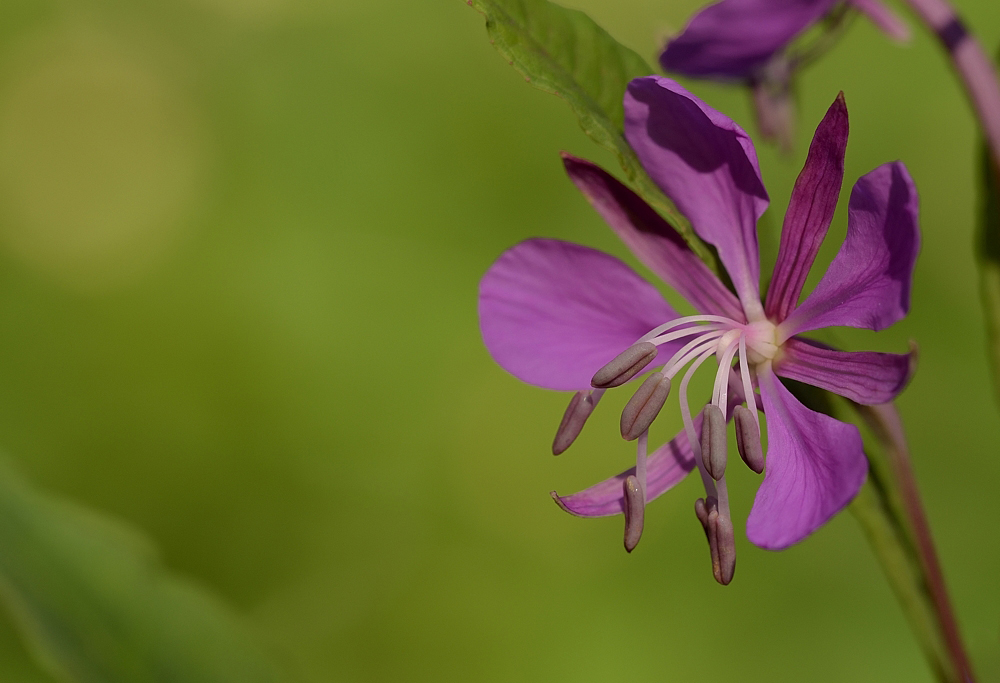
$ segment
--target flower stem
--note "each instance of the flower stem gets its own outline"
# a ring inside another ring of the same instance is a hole
[[[974,683],[974,676],[961,639],[918,490],[900,417],[892,403],[875,406],[855,406],[862,418],[881,445],[884,471],[880,472],[877,462],[873,462],[875,477],[884,477],[882,492],[887,511],[894,506],[903,517],[903,532],[911,553],[886,553],[885,543],[878,542],[884,534],[860,513],[859,518],[865,526],[912,624],[941,678],[950,683]],[[919,571],[917,581],[900,580],[899,561],[906,554],[912,554]],[[938,634],[928,634],[924,616],[930,610]],[[921,587],[929,599],[929,606],[916,604]],[[945,652],[939,653],[935,643],[939,638]],[[936,661],[946,654],[947,662]]]
[[[977,40],[969,33],[955,11],[946,0],[905,0],[922,21],[932,29],[950,56],[954,67],[961,79],[972,104],[994,159],[1000,166],[1000,82],[992,62]]]

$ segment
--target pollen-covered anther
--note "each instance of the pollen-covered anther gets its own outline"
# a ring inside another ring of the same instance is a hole
[[[734,409],[734,421],[738,453],[750,469],[759,474],[764,470],[765,460],[761,443],[759,427],[750,410],[742,404]]]
[[[718,480],[723,477],[727,465],[726,420],[720,408],[713,404],[708,404],[703,411],[703,418],[700,442],[703,462],[705,469],[713,479]]]
[[[585,390],[576,392],[570,402],[563,416],[553,442],[552,451],[554,455],[558,455],[567,450],[580,433],[587,420],[594,410],[596,403],[590,392]]]
[[[652,374],[645,380],[626,405],[621,415],[620,427],[622,437],[627,440],[634,440],[647,430],[662,408],[669,395],[672,381],[661,372]]]
[[[620,386],[642,371],[657,356],[657,346],[649,342],[640,342],[630,347],[621,353],[614,359],[598,371],[593,377],[591,383],[593,387],[605,389]]]
[[[643,492],[636,475],[629,475],[623,483],[625,525],[624,534],[624,547],[629,554],[635,548],[639,541],[643,530],[645,501]]]

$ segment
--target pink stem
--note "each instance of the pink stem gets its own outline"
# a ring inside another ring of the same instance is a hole
[[[946,0],[905,0],[915,12],[934,32],[950,55],[954,66],[971,100],[995,162],[1000,166],[1000,82],[992,62],[979,43],[966,29],[955,11]]]
[[[889,446],[886,450],[893,475],[898,485],[906,515],[911,523],[921,565],[950,657],[960,680],[964,683],[974,683],[973,672],[962,642],[956,618],[953,612],[927,520],[920,497],[911,463],[907,444],[900,416],[894,404],[889,403],[865,408],[874,419],[869,420],[869,424]]]

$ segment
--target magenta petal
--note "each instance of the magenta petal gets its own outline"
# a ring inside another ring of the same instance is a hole
[[[778,375],[825,389],[862,404],[873,405],[890,401],[904,389],[912,375],[914,362],[912,354],[898,354],[875,352],[848,352],[831,349],[812,341],[793,337],[783,345],[783,356],[780,362],[775,364],[775,371]]]
[[[568,175],[608,224],[642,262],[680,294],[701,313],[721,315],[740,321],[744,321],[743,312],[736,298],[692,251],[673,227],[637,195],[604,170],[592,163],[563,153],[563,159]]]
[[[880,330],[900,320],[909,310],[912,275],[919,248],[918,199],[916,188],[902,162],[892,162],[881,166],[859,179],[855,185],[850,199],[847,237],[839,252],[816,288],[781,326],[783,334],[789,336],[805,331],[832,326],[849,326]]]
[[[729,118],[709,107],[672,80],[655,76],[631,80],[625,96],[625,135],[649,175],[690,221],[698,236],[716,247],[746,311],[759,310],[759,260],[756,224],[769,202],[761,177],[755,150],[749,136]]]
[[[822,525],[849,503],[861,487],[867,472],[867,462],[857,428],[811,410],[800,403],[769,370],[758,374],[767,422],[768,450],[766,457],[765,477],[758,491],[747,522],[747,537],[758,546],[770,549],[783,549],[803,539]]]
[[[647,477],[646,502],[658,497],[678,483],[695,467],[695,460],[686,434],[683,430],[672,440],[664,444],[647,458]],[[624,513],[623,481],[629,476],[635,473],[635,466],[618,475],[577,493],[562,497],[552,492],[553,499],[567,512],[582,517],[598,517]],[[695,418],[695,431],[700,434],[701,414]]]
[[[848,137],[848,113],[842,92],[831,106],[815,132],[805,164],[795,183],[784,219],[779,250],[772,279],[766,296],[765,311],[770,319],[780,321],[785,319],[798,303],[802,288],[834,215],[844,174],[844,161]]]
[[[818,20],[836,4],[836,0],[723,0],[705,8],[694,16],[679,36],[669,42],[659,59],[664,70],[694,77],[707,77],[725,79],[748,80],[799,33]]]
[[[513,375],[526,382],[550,389],[575,390],[589,388],[593,374],[652,328],[677,317],[676,313],[655,289],[618,258],[587,247],[553,239],[531,239],[505,251],[484,276],[479,287],[479,313],[481,330],[485,345],[496,362]],[[660,347],[660,358],[675,351],[677,346],[668,344]]]

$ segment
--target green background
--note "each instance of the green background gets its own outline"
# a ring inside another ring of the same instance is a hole
[[[803,543],[779,554],[754,548],[741,531],[758,479],[742,467],[731,478],[740,559],[734,584],[722,589],[711,578],[707,545],[691,509],[701,487],[693,477],[649,506],[643,541],[630,557],[621,548],[621,519],[579,520],[557,510],[548,491],[572,492],[626,468],[635,454],[617,435],[617,413],[628,395],[611,392],[577,444],[557,459],[547,450],[568,396],[524,386],[493,364],[478,338],[477,280],[506,247],[530,236],[559,237],[598,247],[635,262],[566,179],[557,152],[566,150],[618,169],[580,131],[565,102],[528,87],[489,45],[481,17],[459,0],[381,3],[292,0],[3,0],[0,11],[0,447],[36,487],[127,522],[150,537],[169,569],[214,593],[245,621],[254,637],[293,681],[931,681],[925,663],[855,521],[845,513]],[[968,105],[932,39],[908,16],[916,34],[910,46],[893,45],[862,19],[799,83],[800,125],[792,155],[757,146],[773,205],[761,224],[765,272],[773,260],[779,222],[813,128],[840,89],[846,93],[852,124],[845,185],[885,160],[904,159],[921,192],[923,238],[910,317],[884,333],[838,331],[844,348],[903,351],[911,338],[921,349],[919,374],[899,401],[912,443],[914,462],[962,628],[982,680],[1000,680],[1000,418],[989,381],[972,248],[977,203],[976,134]],[[696,9],[698,2],[577,0],[572,2],[653,63],[657,46]],[[56,681],[33,662],[13,622],[0,615],[0,681]],[[1000,43],[1000,7],[992,0],[957,1],[970,27],[993,49]],[[754,131],[745,91],[692,83],[694,92]],[[681,423],[669,408],[653,428],[654,442],[670,437]],[[820,261],[829,261],[846,228],[841,210]]]

